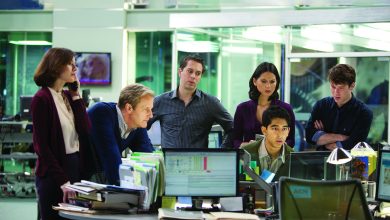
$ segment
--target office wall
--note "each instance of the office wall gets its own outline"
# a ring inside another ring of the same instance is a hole
[[[110,52],[112,57],[112,82],[111,86],[86,86],[83,88],[90,88],[92,97],[102,97],[104,101],[117,101],[118,96],[121,89],[130,82],[134,82],[134,76],[127,73],[127,34],[124,30],[125,14],[123,7],[123,0],[69,0],[65,1],[61,0],[53,0],[53,47],[66,47],[75,51],[86,52]]]

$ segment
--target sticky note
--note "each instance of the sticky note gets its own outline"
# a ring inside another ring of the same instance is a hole
[[[175,209],[176,201],[176,197],[172,197],[164,196],[162,198],[162,206],[160,207],[164,208]]]
[[[178,203],[188,205],[192,205],[192,198],[188,196],[179,196],[178,199]]]
[[[268,183],[272,183],[271,182],[273,179],[275,175],[275,174],[271,172],[266,169],[265,168],[262,172],[260,177],[265,181]]]

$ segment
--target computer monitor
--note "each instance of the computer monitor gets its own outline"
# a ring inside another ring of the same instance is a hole
[[[284,177],[281,177],[279,184],[279,216],[281,220],[300,219],[308,219],[312,220],[317,219],[363,219],[367,220],[372,219],[360,181],[355,179],[336,181],[308,180]]]
[[[20,116],[21,120],[25,120],[32,121],[31,106],[31,104],[33,96],[32,96],[22,95],[24,96],[20,96]]]
[[[390,202],[390,150],[380,150],[379,152],[377,166],[377,177],[376,184],[377,188],[376,193],[376,199],[377,201]]]
[[[336,180],[336,169],[337,169],[336,165],[330,164],[326,162],[331,152],[329,151],[304,151],[302,152],[292,152],[290,156],[289,165],[289,177],[304,179],[309,180]]]
[[[222,131],[210,131],[208,139],[209,140],[208,147],[209,148],[220,148],[220,146],[222,143]]]
[[[235,149],[208,149],[180,148],[163,148],[165,167],[165,196],[185,196],[209,198],[236,196],[238,192],[238,168],[239,160],[238,151]]]

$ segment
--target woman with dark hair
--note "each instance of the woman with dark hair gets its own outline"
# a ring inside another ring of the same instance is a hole
[[[88,133],[90,126],[84,103],[79,94],[74,54],[71,50],[63,48],[51,48],[46,52],[35,71],[34,78],[36,85],[41,87],[34,96],[31,104],[33,127],[33,144],[35,152],[38,156],[36,170],[36,184],[41,217],[42,220],[51,219],[62,219],[58,214],[58,212],[53,210],[52,206],[67,200],[68,197],[74,196],[74,192],[67,189],[66,185],[80,180],[84,175],[84,171],[87,166],[87,162],[83,160],[84,156],[88,156],[85,151],[88,138]],[[72,87],[68,90],[63,89],[66,83],[77,83],[76,86]]]
[[[292,147],[295,145],[295,117],[291,106],[287,103],[280,101],[279,98],[278,90],[280,82],[280,77],[277,69],[273,63],[263,62],[256,68],[249,81],[249,96],[250,100],[239,104],[236,109],[234,120],[233,145],[236,149],[256,139],[256,134],[261,135],[262,113],[272,105],[276,105],[286,109],[290,116],[290,132],[285,143]]]

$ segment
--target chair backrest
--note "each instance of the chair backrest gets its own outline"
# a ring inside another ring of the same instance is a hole
[[[328,181],[314,180],[307,180],[285,177],[281,177],[279,184],[279,209],[280,219],[305,219],[329,219],[333,220],[350,219],[363,220],[372,219],[360,181],[356,180]]]

